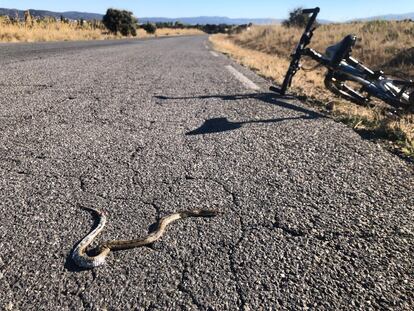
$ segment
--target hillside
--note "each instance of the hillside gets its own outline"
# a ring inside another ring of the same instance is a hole
[[[139,17],[138,19],[140,23],[153,22],[179,22],[191,25],[221,24],[238,25],[251,23],[257,25],[268,25],[280,23],[283,19],[269,18],[232,18],[221,16],[200,16],[196,17],[180,17],[176,18],[156,17]],[[43,17],[48,16],[58,18],[63,17],[74,20],[80,19],[89,20],[102,20],[103,14],[92,13],[72,11],[66,12],[55,12],[51,11],[30,9],[32,16],[39,17]],[[352,20],[353,21],[390,20],[401,20],[414,19],[414,12],[410,13],[402,14],[393,14],[356,19]],[[24,18],[24,10],[0,8],[0,16],[7,15],[11,17],[15,17],[17,12],[20,18]],[[318,20],[322,24],[330,23],[333,21],[323,20]]]
[[[90,20],[96,19],[97,20],[101,20],[103,16],[102,14],[90,13],[70,11],[71,12],[56,12],[43,10],[39,10],[29,9],[32,16],[37,17],[43,17],[47,16],[52,17],[59,18],[62,16],[66,18],[75,20],[79,19]],[[8,9],[4,8],[0,8],[0,16],[5,15],[11,17],[15,17],[17,12],[19,18],[24,18],[24,10]]]
[[[145,17],[139,18],[139,21],[143,23],[148,22],[175,22],[177,21],[186,24],[194,25],[199,24],[199,25],[212,24],[220,24],[239,25],[253,23],[251,24],[262,25],[276,24],[281,22],[281,19],[263,18],[232,18],[216,16],[201,16],[199,17],[183,17],[175,18],[153,17]]]
[[[163,17],[142,17],[137,19],[142,23],[151,22],[180,22],[186,24],[194,25],[198,24],[202,25],[209,24],[232,24],[236,25],[252,23],[257,25],[274,24],[279,23],[281,19],[261,18],[258,19],[254,18],[249,19],[247,18],[233,18],[214,16],[202,16],[198,17],[167,18]],[[66,12],[55,12],[51,11],[30,9],[32,16],[39,17],[43,17],[48,16],[58,18],[62,16],[66,18],[75,20],[80,19],[90,20],[94,19],[101,20],[103,16],[102,14],[79,12],[74,11]],[[0,8],[0,15],[7,15],[10,17],[15,17],[17,12],[19,18],[24,18],[24,10]]]
[[[363,21],[382,20],[386,20],[390,21],[397,20],[410,20],[408,19],[414,20],[414,12],[410,12],[412,13],[400,14],[392,14],[377,16],[369,17],[365,18],[355,19],[355,21]]]

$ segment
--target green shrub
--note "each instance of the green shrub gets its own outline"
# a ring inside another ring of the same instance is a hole
[[[184,29],[185,27],[185,26],[182,22],[178,21],[176,21],[174,25],[174,28],[177,29]]]
[[[147,23],[141,26],[148,34],[155,34],[157,29],[157,26],[153,23],[147,22]]]
[[[115,34],[119,32],[124,36],[133,35],[131,36],[136,36],[136,28],[137,20],[133,17],[132,12],[126,11],[124,10],[108,9],[104,16],[102,21],[106,28],[111,32]]]
[[[289,13],[289,17],[288,19],[283,21],[282,25],[286,27],[295,27],[304,28],[307,24],[310,18],[309,14],[302,14],[303,7],[300,7],[295,9]]]

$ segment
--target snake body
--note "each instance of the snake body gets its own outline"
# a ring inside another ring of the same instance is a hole
[[[101,244],[93,250],[96,255],[90,256],[86,253],[88,247],[103,229],[107,220],[106,215],[101,211],[91,208],[86,208],[92,211],[100,218],[99,223],[95,229],[82,239],[74,249],[72,254],[72,258],[76,265],[82,268],[90,269],[101,266],[105,263],[106,258],[111,251],[125,250],[143,246],[150,244],[161,238],[169,224],[177,220],[190,217],[213,217],[219,214],[217,211],[213,210],[198,209],[178,212],[161,218],[157,224],[156,230],[145,237],[131,240],[115,240],[107,241]]]

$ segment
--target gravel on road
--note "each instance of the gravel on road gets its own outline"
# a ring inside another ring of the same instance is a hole
[[[414,309],[414,224],[413,167],[373,143],[366,141],[345,125],[337,123],[295,100],[282,99],[268,92],[268,82],[222,55],[213,56],[206,45],[207,36],[150,40],[134,40],[93,43],[2,44],[0,51],[0,310],[307,310]],[[99,240],[132,238],[146,235],[158,218],[183,209],[212,208],[224,211],[221,216],[209,219],[186,219],[173,224],[161,240],[152,246],[111,254],[105,267],[80,272],[69,259],[72,248],[94,225],[93,217],[79,207],[91,207],[104,210],[108,215],[108,224]],[[261,90],[251,91],[225,68],[230,65],[259,86]]]

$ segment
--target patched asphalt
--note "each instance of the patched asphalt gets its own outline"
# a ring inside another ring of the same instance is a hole
[[[206,46],[207,36],[146,40],[28,44],[0,44],[0,310],[229,310],[334,310],[387,309],[410,310],[414,309],[414,168],[376,144],[363,139],[351,129],[326,117],[297,101],[278,98],[267,91],[269,84],[252,72],[235,64],[224,56],[214,57]],[[152,246],[110,254],[106,266],[90,271],[79,271],[70,260],[70,253],[75,244],[94,227],[94,219],[81,206],[102,209],[108,213],[108,225],[98,240],[143,237],[159,217],[184,209],[213,208],[224,212],[219,217],[208,219],[186,219],[173,224],[161,240]],[[248,91],[226,68],[230,64],[262,88],[259,92]]]

